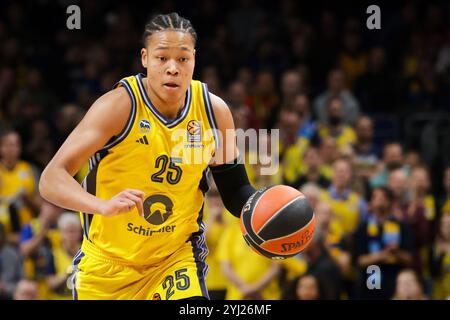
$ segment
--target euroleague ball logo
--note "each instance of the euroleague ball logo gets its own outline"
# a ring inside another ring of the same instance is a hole
[[[192,120],[188,122],[187,127],[187,138],[188,142],[200,142],[201,140],[201,124],[199,121],[195,120]]]

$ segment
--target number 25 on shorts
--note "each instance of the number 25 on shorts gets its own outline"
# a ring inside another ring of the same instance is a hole
[[[187,270],[188,269],[185,268],[175,271],[175,279],[172,275],[168,275],[164,280],[162,286],[165,291],[166,289],[166,300],[168,300],[172,297],[175,292],[174,289],[175,286],[177,290],[187,290],[190,286],[190,280],[188,276],[189,275],[186,275]]]

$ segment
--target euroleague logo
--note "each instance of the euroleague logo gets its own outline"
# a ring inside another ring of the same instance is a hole
[[[188,142],[201,142],[201,122],[196,120],[192,120],[188,122],[187,127],[187,138]]]

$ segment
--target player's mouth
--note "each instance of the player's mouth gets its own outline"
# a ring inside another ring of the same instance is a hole
[[[172,83],[170,82],[168,83],[164,83],[163,85],[166,89],[171,90],[175,90],[179,88],[179,85],[175,84],[177,83]]]

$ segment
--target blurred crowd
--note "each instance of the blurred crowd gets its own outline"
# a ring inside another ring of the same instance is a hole
[[[129,4],[119,1],[60,1],[1,1],[0,7],[0,299],[71,299],[71,261],[81,244],[82,232],[77,214],[49,204],[39,196],[37,189],[40,173],[92,103],[124,76],[144,72],[139,60],[140,36],[149,13],[177,11],[191,20],[199,36],[195,78],[207,83],[211,92],[224,98],[232,111],[236,128],[279,129],[279,147],[269,146],[280,160],[279,172],[269,176],[260,174],[261,165],[246,163],[250,180],[257,187],[273,184],[287,184],[302,191],[313,204],[318,223],[312,244],[295,258],[275,262],[257,255],[243,241],[238,221],[225,210],[213,182],[206,197],[205,210],[209,272],[207,283],[212,299],[450,299],[450,50],[449,3],[409,1],[382,7],[382,30],[368,30],[365,25],[367,15],[364,6],[323,5],[313,9],[291,0],[268,3],[253,0],[219,2],[210,0],[178,1],[155,1],[150,9],[145,2]],[[65,26],[68,4],[79,4],[82,14],[81,30],[68,30]],[[75,177],[80,183],[88,170],[84,167]],[[247,161],[259,150],[245,150]],[[258,138],[268,144],[267,135]]]

